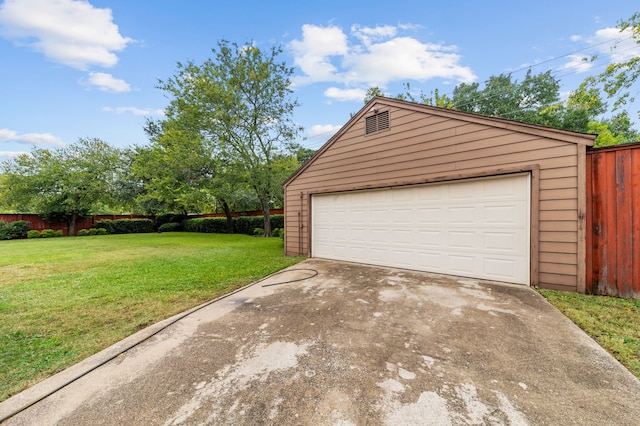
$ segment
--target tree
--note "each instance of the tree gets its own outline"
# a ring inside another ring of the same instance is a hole
[[[610,98],[617,98],[614,104],[614,110],[628,103],[633,103],[635,100],[635,96],[631,89],[636,83],[640,75],[640,56],[635,55],[623,61],[611,63],[598,77],[598,82],[603,84],[604,90]],[[640,12],[635,12],[629,19],[620,21],[618,27],[621,33],[628,32],[636,44],[640,46]]]
[[[212,50],[214,57],[199,65],[192,62],[184,64],[179,63],[176,75],[165,81],[159,81],[159,87],[172,96],[166,117],[185,123],[195,132],[210,141],[215,148],[214,156],[230,171],[230,176],[239,177],[255,192],[264,215],[264,235],[270,235],[269,209],[281,190],[282,164],[276,160],[289,152],[289,145],[302,129],[292,122],[293,111],[298,105],[297,101],[291,99],[290,78],[294,70],[277,60],[282,48],[276,47],[264,51],[252,44],[240,45],[223,40],[218,43],[218,50]]]
[[[504,74],[490,77],[482,90],[478,83],[466,84],[461,84],[454,89],[451,104],[453,109],[537,124],[546,124],[547,118],[542,112],[559,103],[559,82],[551,75],[550,71],[535,75],[529,70],[522,82],[513,81],[510,75]]]
[[[156,214],[158,210],[146,205],[140,203],[139,198],[144,191],[143,182],[133,174],[133,165],[135,154],[135,148],[128,147],[123,149],[119,150],[119,158],[114,175],[113,192],[110,205],[106,206],[109,213],[118,212],[122,214],[129,213],[145,213]]]
[[[291,150],[294,154],[300,166],[305,164],[316,152],[316,150],[304,147],[299,144],[295,143],[290,146]]]
[[[377,86],[373,86],[375,87],[370,87],[367,91],[365,95],[364,102],[366,104],[372,99],[377,96],[384,96],[384,94],[381,89]]]
[[[47,220],[66,220],[68,224],[68,235],[74,235],[77,218],[88,215],[100,202],[109,203],[112,198],[114,180],[120,154],[117,149],[98,139],[80,139],[77,143],[53,151],[35,147],[30,154],[22,154],[1,164],[6,177],[4,198],[8,204],[21,209],[30,209],[39,213]]]
[[[529,69],[522,82],[514,81],[509,74],[492,75],[483,87],[478,83],[462,84],[455,87],[451,98],[435,89],[430,96],[425,96],[422,92],[417,96],[422,103],[431,105],[551,127],[580,132],[599,133],[594,146],[603,146],[639,140],[640,133],[633,128],[627,112],[623,111],[609,119],[603,118],[607,108],[595,77],[589,77],[575,90],[570,93],[566,101],[560,101],[560,82],[548,71],[534,76]],[[409,84],[405,84],[406,92],[396,97],[416,101],[415,95],[411,93]],[[368,93],[374,94],[378,88],[371,88]]]
[[[136,147],[132,154],[131,168],[133,177],[142,183],[142,190],[137,197],[138,203],[143,206],[150,206],[164,212],[198,213],[213,206],[212,184],[215,173],[215,164],[211,148],[200,134],[171,120],[155,122],[148,121],[145,129],[150,138],[150,145]]]

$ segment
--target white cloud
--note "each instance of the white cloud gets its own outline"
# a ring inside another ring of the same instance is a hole
[[[621,32],[618,28],[605,28],[600,30],[596,31],[595,35],[588,40],[592,44],[598,44],[597,48],[601,54],[610,55],[612,62],[619,62],[627,60],[631,58],[640,56],[640,45],[636,44],[632,36],[632,29],[627,29]]]
[[[89,75],[88,80],[83,82],[85,83],[83,84],[97,87],[99,90],[104,91],[118,93],[122,93],[131,91],[131,88],[129,84],[123,80],[114,78],[111,74],[99,72],[90,72]]]
[[[332,81],[336,78],[336,74],[338,69],[331,61],[332,56],[343,57],[348,54],[347,37],[340,28],[334,26],[324,27],[320,27],[312,25],[303,25],[302,29],[303,35],[302,40],[294,40],[290,43],[290,47],[293,51],[294,55],[294,64],[298,66],[306,76],[306,77],[297,83],[324,81]]]
[[[390,82],[413,80],[424,81],[434,78],[444,78],[467,83],[474,81],[476,77],[471,68],[460,65],[461,58],[455,46],[440,44],[424,43],[414,38],[399,35],[400,31],[414,30],[418,27],[412,25],[364,27],[359,25],[352,25],[349,36],[339,27],[333,25],[325,27],[306,24],[302,28],[302,39],[297,39],[288,44],[294,55],[294,62],[302,73],[293,80],[298,85],[325,82],[343,84],[344,88],[333,87],[325,92],[325,96],[341,100],[362,100],[361,91],[365,88],[373,86],[385,87]]]
[[[8,160],[10,160],[13,158],[23,154],[28,154],[27,152],[19,151],[0,151],[0,162]]]
[[[473,82],[476,78],[470,68],[459,66],[460,56],[454,53],[455,47],[432,44],[425,44],[413,38],[405,37],[399,37],[384,42],[371,45],[366,53],[350,57],[345,59],[345,64],[349,69],[347,76],[347,82],[365,82],[371,86],[384,86],[390,81],[399,81],[409,79],[423,81],[436,77],[452,79],[467,83]]]
[[[114,52],[121,51],[134,40],[121,36],[117,25],[113,23],[112,11],[107,8],[97,8],[84,0],[6,0],[0,7],[0,34],[5,36],[44,54],[47,58],[65,65],[84,70],[93,65],[111,67],[117,63],[118,57]]]
[[[362,27],[358,25],[352,25],[351,29],[351,33],[357,38],[366,46],[370,46],[373,42],[395,36],[397,32],[397,28],[393,26],[388,25],[384,26],[372,27]]]
[[[569,55],[570,61],[568,62],[559,69],[564,70],[569,70],[573,71],[577,73],[583,73],[589,71],[593,67],[593,63],[588,58],[583,55],[575,54],[571,54],[573,55]]]
[[[636,44],[635,40],[632,36],[632,29],[627,29],[621,32],[620,29],[611,27],[598,30],[591,36],[587,37],[578,36],[578,35],[571,36],[571,40],[577,42],[585,42],[587,46],[594,49],[597,53],[600,59],[604,59],[613,62],[622,62],[634,57],[640,57],[640,45]],[[578,72],[584,72],[592,68],[592,63],[582,60],[583,56],[575,54],[569,56],[569,62],[562,66],[561,69],[575,68]]]
[[[334,87],[331,87],[325,90],[324,95],[329,98],[339,101],[364,101],[366,94],[366,90],[357,88],[353,89],[342,89]]]
[[[318,124],[311,127],[307,133],[308,138],[314,138],[320,136],[325,137],[323,138],[328,139],[339,130],[343,126],[329,124],[321,125]]]
[[[137,116],[163,116],[165,112],[161,109],[142,109],[135,107],[118,107],[114,108],[108,107],[104,107],[103,110],[107,112],[112,112],[120,115],[125,114],[131,114]]]
[[[5,129],[0,129],[0,142],[15,142],[23,144],[36,146],[40,147],[45,146],[60,147],[64,147],[68,144],[65,143],[59,138],[49,133],[31,133],[19,134],[13,130]]]
[[[338,131],[343,127],[339,125],[325,124],[318,124],[311,126],[310,130],[309,128],[305,137],[305,145],[310,148],[317,149],[324,144]]]

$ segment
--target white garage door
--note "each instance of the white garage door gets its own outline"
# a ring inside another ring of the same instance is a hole
[[[312,257],[357,262],[523,284],[529,285],[530,250],[529,245],[530,179],[528,173],[417,186],[313,195]]]

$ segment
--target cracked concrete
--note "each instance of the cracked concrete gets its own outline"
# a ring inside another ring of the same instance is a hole
[[[417,425],[527,425],[556,424],[633,425],[640,416],[640,382],[532,289],[520,286],[354,264],[310,259],[273,278],[234,294],[188,316],[132,350],[8,420],[6,425],[195,425],[210,424]],[[136,340],[155,331],[160,323],[0,404],[0,416],[6,415]],[[303,268],[318,270],[316,278],[268,288],[262,286],[309,275]]]

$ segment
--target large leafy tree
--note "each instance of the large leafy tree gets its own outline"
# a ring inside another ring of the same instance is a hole
[[[136,198],[138,205],[145,211],[155,213],[161,211],[168,212],[197,213],[214,210],[219,206],[226,214],[228,231],[233,233],[232,209],[241,210],[256,209],[255,197],[247,196],[248,189],[244,182],[244,176],[238,173],[237,168],[230,167],[222,156],[217,153],[216,145],[197,130],[197,126],[185,121],[183,116],[176,119],[168,119],[160,121],[148,121],[145,129],[150,138],[149,145],[137,147],[132,151],[131,179],[141,186]]]
[[[101,203],[108,203],[112,201],[113,187],[120,157],[117,149],[98,139],[79,139],[77,143],[53,151],[36,147],[28,154],[23,154],[2,163],[2,167],[5,177],[3,197],[8,204],[18,209],[27,209],[38,213],[49,220],[66,220],[68,224],[68,235],[74,235],[76,220],[91,213]]]
[[[189,62],[185,64],[179,63],[176,75],[160,83],[159,87],[172,96],[167,112],[168,119],[179,121],[209,141],[215,149],[213,154],[225,167],[228,176],[238,179],[250,187],[257,196],[264,215],[265,236],[270,234],[269,210],[281,191],[282,176],[291,173],[298,166],[279,160],[290,151],[290,144],[301,130],[292,120],[293,111],[299,104],[291,97],[290,80],[293,70],[277,59],[282,50],[278,47],[263,50],[251,44],[241,45],[222,40],[218,44],[218,48],[213,50],[213,57],[200,64]]]

